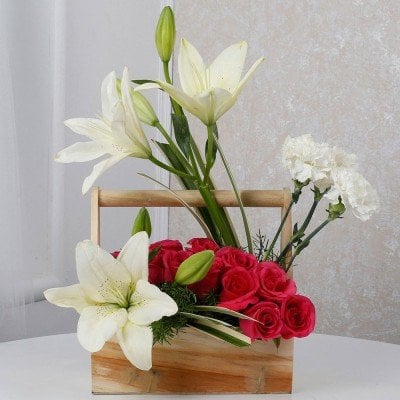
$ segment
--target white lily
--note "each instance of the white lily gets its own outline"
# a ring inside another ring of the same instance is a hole
[[[101,119],[91,118],[78,118],[66,120],[65,125],[75,132],[92,139],[88,142],[78,142],[62,150],[56,155],[55,160],[64,163],[91,161],[106,154],[110,156],[95,165],[92,172],[84,181],[82,188],[83,195],[87,192],[97,178],[116,163],[129,156],[141,158],[149,158],[152,153],[146,137],[141,126],[134,107],[130,93],[130,81],[128,69],[125,67],[121,84],[121,92],[119,92],[115,71],[108,74],[102,83],[101,91],[102,105],[102,115]]]
[[[223,51],[212,63],[209,67],[205,66],[203,59],[194,46],[182,38],[178,62],[179,76],[182,89],[179,89],[172,85],[161,81],[141,85],[135,90],[140,90],[158,87],[164,90],[178,103],[189,112],[197,117],[207,126],[213,125],[217,120],[235,104],[237,98],[244,86],[256,69],[264,59],[263,57],[257,60],[241,80],[241,76],[247,52],[247,43],[243,41],[230,46]]]
[[[164,316],[171,316],[177,312],[178,308],[174,300],[155,286],[148,282],[148,255],[149,241],[146,232],[139,232],[130,238],[122,250],[117,259],[89,240],[78,243],[76,250],[77,273],[80,283],[62,288],[55,288],[45,291],[45,296],[48,301],[59,306],[75,308],[80,314],[77,330],[78,339],[81,345],[90,352],[95,352],[100,350],[106,342],[116,334],[119,343],[127,359],[138,368],[144,370],[148,370],[152,367],[151,355],[153,336],[150,324],[160,319]]]

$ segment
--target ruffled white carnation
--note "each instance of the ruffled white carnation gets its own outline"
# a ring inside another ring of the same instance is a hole
[[[282,160],[283,164],[289,171],[293,180],[303,183],[309,180],[323,192],[332,185],[331,174],[331,158],[332,160],[331,150],[327,144],[316,143],[309,134],[306,134],[295,138],[287,137],[283,145],[282,152]]]
[[[358,172],[353,169],[345,168],[338,168],[331,172],[334,183],[331,190],[325,195],[334,204],[338,203],[340,197],[345,205],[351,207],[354,215],[363,221],[368,220],[379,208],[379,199],[377,193],[366,179]]]

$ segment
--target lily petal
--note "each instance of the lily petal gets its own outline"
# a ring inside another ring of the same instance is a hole
[[[70,307],[75,309],[79,313],[81,313],[83,309],[94,304],[91,300],[87,298],[80,284],[76,284],[68,286],[57,288],[52,288],[45,291],[44,294],[45,298],[51,303],[61,307]]]
[[[102,112],[103,116],[108,122],[115,121],[124,121],[124,112],[123,108],[122,103],[118,95],[117,86],[117,81],[115,71],[113,71],[104,78],[101,88]]]
[[[126,113],[125,127],[127,135],[135,142],[139,142],[141,146],[147,149],[148,153],[151,154],[151,150],[136,113],[132,99],[130,90],[130,81],[129,72],[126,66],[123,72],[123,75],[121,85],[122,100]]]
[[[207,89],[206,78],[205,65],[201,56],[195,47],[186,40],[182,38],[178,61],[178,66],[180,81],[183,91],[190,96],[193,96]]]
[[[202,93],[201,95],[195,96],[195,98],[201,106],[204,114],[203,119],[199,117],[205,125],[211,125],[215,123],[219,117],[227,111],[234,105],[235,101],[231,93],[226,90],[219,88],[215,88],[207,92]]]
[[[77,272],[80,283],[85,293],[91,300],[101,303],[114,303],[122,306],[127,305],[129,289],[131,282],[131,277],[129,271],[117,260],[110,254],[88,239],[77,244],[76,251]]]
[[[81,345],[87,350],[91,352],[97,352],[104,346],[105,342],[111,338],[120,328],[124,326],[127,321],[127,310],[114,305],[101,305],[88,307],[83,310],[78,322],[77,333],[78,339]]]
[[[266,58],[262,57],[256,61],[248,71],[240,82],[236,89],[234,93],[235,98],[239,95],[242,90],[244,86],[258,67],[265,59]]]
[[[175,302],[170,296],[163,292],[156,286],[144,280],[139,280],[136,285],[135,292],[132,294],[130,302],[131,306],[128,310],[128,316],[130,321],[138,325],[148,325],[155,321],[157,321],[164,316],[170,316],[175,314],[178,310],[177,304]]]
[[[240,42],[232,45],[225,49],[213,62],[209,67],[210,81],[210,88],[221,88],[233,93],[240,81],[240,78],[242,73],[247,51],[247,44],[244,40]]]
[[[148,266],[149,244],[149,240],[148,236],[146,232],[138,232],[130,238],[121,251],[117,258],[127,269],[131,274],[133,282],[137,282],[141,279],[147,281],[148,279]]]
[[[64,121],[64,124],[74,132],[81,135],[85,136],[93,140],[101,143],[105,142],[112,140],[112,133],[109,125],[108,125],[103,121],[99,119],[93,118],[75,118]]]
[[[85,179],[82,186],[82,192],[83,194],[87,193],[90,188],[94,184],[95,180],[107,170],[120,161],[128,156],[128,154],[124,153],[117,154],[119,155],[112,156],[98,163],[94,166],[91,174],[87,177]]]
[[[122,350],[126,357],[133,365],[142,370],[150,370],[152,366],[152,356],[153,334],[151,328],[134,325],[133,323],[127,322],[117,333],[117,337]]]
[[[107,153],[103,145],[97,142],[78,142],[60,151],[55,157],[55,161],[63,163],[80,162],[84,162],[93,160]]]

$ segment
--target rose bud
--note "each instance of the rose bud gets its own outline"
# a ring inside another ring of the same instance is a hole
[[[307,336],[314,330],[315,324],[315,307],[309,298],[301,295],[295,295],[288,298],[282,305],[281,311],[283,320],[282,337],[286,339],[297,337],[299,338]]]
[[[259,322],[244,319],[240,319],[240,327],[243,333],[253,339],[259,339],[266,340],[276,338],[280,336],[283,323],[282,324],[280,309],[278,305],[272,302],[263,301],[256,304],[244,311],[245,315],[249,316],[258,321]]]

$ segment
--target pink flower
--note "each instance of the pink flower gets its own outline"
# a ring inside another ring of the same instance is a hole
[[[315,307],[309,298],[301,295],[295,295],[289,297],[282,305],[281,311],[283,320],[282,337],[286,339],[297,337],[299,338],[307,336],[315,329]]]
[[[212,250],[215,252],[220,249],[219,248],[218,244],[212,240],[207,238],[193,238],[188,241],[188,243],[190,246],[189,250],[195,253],[205,250]]]
[[[216,256],[221,258],[223,260],[225,267],[241,267],[245,268],[249,270],[256,267],[258,264],[257,258],[255,256],[244,251],[236,248],[227,246],[222,248],[216,252]]]
[[[276,338],[280,336],[281,330],[283,325],[279,306],[272,302],[263,301],[256,304],[245,310],[244,313],[260,322],[242,319],[240,321],[240,327],[243,333],[253,339],[259,339],[266,340]]]
[[[117,250],[115,251],[111,253],[110,253],[115,259],[119,256],[120,252],[120,250]]]
[[[257,302],[259,297],[255,296],[259,286],[258,280],[254,273],[242,267],[232,267],[224,271],[222,278],[222,290],[220,296],[220,301],[219,306],[228,308],[235,311],[240,311],[246,308],[249,304],[253,304]]]
[[[255,271],[259,277],[260,286],[258,292],[261,299],[282,301],[288,297],[295,294],[297,289],[295,283],[292,279],[288,279],[284,270],[276,262],[261,262],[255,270]]]
[[[163,282],[168,282],[172,283],[174,281],[176,273],[181,263],[193,254],[188,251],[182,250],[180,251],[165,251],[162,258],[163,270]]]

